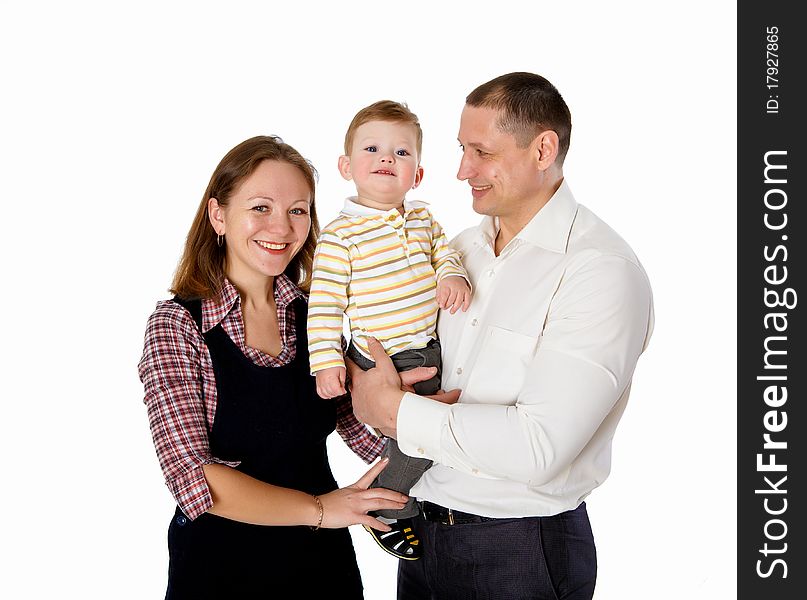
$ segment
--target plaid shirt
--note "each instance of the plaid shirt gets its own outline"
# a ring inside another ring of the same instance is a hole
[[[194,519],[212,506],[212,498],[202,468],[204,464],[219,463],[235,467],[239,464],[218,459],[210,454],[208,436],[212,428],[216,412],[217,390],[211,358],[203,337],[190,314],[177,303],[168,300],[159,302],[147,325],[143,354],[138,366],[140,378],[144,386],[149,422],[158,458],[168,487],[180,508],[188,518]],[[226,280],[218,297],[202,300],[202,329],[205,333],[220,323],[227,334],[253,363],[260,366],[281,366],[290,363],[296,356],[295,313],[290,303],[297,298],[306,296],[283,274],[275,279],[275,295],[282,346],[282,350],[276,358],[246,346],[240,298],[236,289]],[[354,417],[349,397],[336,398],[337,431],[353,452],[368,463],[379,455],[384,443]]]

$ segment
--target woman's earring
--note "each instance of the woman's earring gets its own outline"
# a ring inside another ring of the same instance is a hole
[[[217,237],[217,243],[218,247],[222,247],[224,242],[224,236],[220,234],[218,234]]]

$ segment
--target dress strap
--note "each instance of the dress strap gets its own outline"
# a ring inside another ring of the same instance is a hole
[[[184,308],[189,312],[196,324],[200,332],[202,332],[202,312],[201,299],[193,299],[189,300],[183,299],[178,296],[174,296],[172,300]]]

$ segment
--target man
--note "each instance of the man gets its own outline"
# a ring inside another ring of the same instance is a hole
[[[458,138],[464,152],[457,177],[470,183],[474,211],[485,216],[481,224],[460,234],[451,244],[460,252],[476,294],[468,312],[441,312],[438,331],[443,347],[443,388],[463,390],[459,403],[449,404],[406,392],[379,344],[371,346],[378,367],[369,371],[351,370],[354,409],[359,419],[396,438],[403,453],[435,461],[410,493],[421,501],[421,516],[415,519],[415,532],[423,545],[423,559],[399,564],[398,598],[531,598],[590,599],[596,581],[596,552],[584,500],[609,474],[612,437],[626,404],[635,365],[653,330],[652,293],[646,274],[628,245],[592,212],[575,202],[562,170],[571,132],[570,111],[554,86],[540,75],[513,72],[481,85],[466,98]]]

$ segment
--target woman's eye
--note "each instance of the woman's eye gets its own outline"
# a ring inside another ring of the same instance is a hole
[[[267,212],[270,208],[264,205],[259,205],[252,208],[253,211],[261,213]]]
[[[289,213],[295,215],[304,215],[308,214],[308,210],[301,208],[294,208],[289,211]]]

